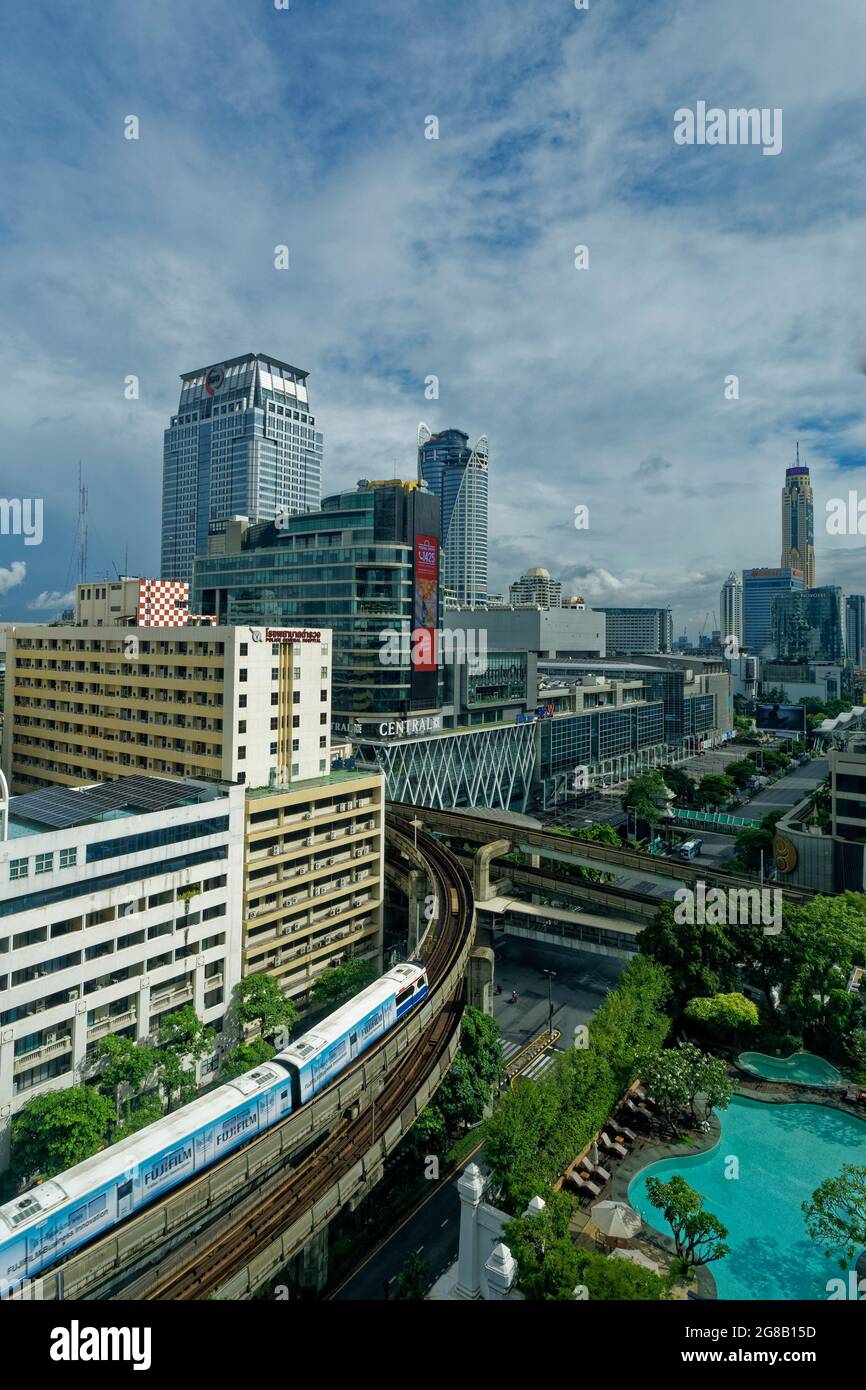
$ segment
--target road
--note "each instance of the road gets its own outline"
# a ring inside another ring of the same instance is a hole
[[[544,967],[557,972],[553,982],[554,1024],[562,1033],[561,1046],[573,1037],[575,1025],[587,1022],[616,983],[625,962],[616,959],[511,939],[496,944],[496,979],[504,991],[495,997],[494,1014],[502,1029],[504,1051],[508,1052],[530,1040],[548,1023],[548,987]],[[458,1258],[460,1206],[456,1188],[459,1172],[442,1178],[422,1207],[406,1219],[396,1233],[357,1270],[333,1298],[339,1301],[384,1301],[394,1290],[398,1274],[414,1250],[429,1267],[431,1283]],[[536,1064],[532,1070],[533,1080],[543,1073],[546,1066]],[[518,1003],[510,1004],[512,988],[518,990]],[[477,1154],[464,1162],[480,1161]]]

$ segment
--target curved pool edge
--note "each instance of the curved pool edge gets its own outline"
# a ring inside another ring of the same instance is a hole
[[[619,1164],[612,1177],[609,1195],[609,1199],[629,1203],[628,1190],[633,1180],[646,1168],[663,1159],[673,1159],[702,1155],[711,1151],[721,1143],[722,1131],[718,1116],[714,1113],[711,1118],[709,1132],[697,1134],[691,1143],[666,1144],[654,1141],[645,1141],[638,1153],[632,1152]],[[669,1257],[676,1256],[675,1243],[671,1237],[644,1221],[643,1228],[646,1238]],[[698,1295],[705,1299],[718,1299],[715,1279],[707,1266],[696,1269]]]
[[[790,1053],[786,1058],[779,1058],[772,1055],[747,1049],[737,1054],[731,1059],[739,1072],[748,1077],[773,1084],[794,1086],[816,1090],[843,1088],[849,1084],[841,1070],[832,1063],[818,1054],[803,1049]],[[801,1079],[791,1076],[769,1075],[754,1068],[742,1060],[746,1056],[761,1058],[785,1066],[797,1057],[808,1056],[814,1058],[832,1071],[833,1076],[823,1081]]]
[[[694,1136],[694,1143],[663,1144],[659,1142],[646,1142],[639,1154],[631,1152],[620,1164],[612,1177],[609,1197],[630,1205],[628,1192],[632,1182],[647,1168],[660,1161],[700,1156],[710,1152],[721,1144],[722,1125],[715,1111],[710,1120],[710,1132]],[[735,1085],[732,1097],[761,1104],[813,1105],[819,1108],[830,1108],[866,1123],[866,1117],[858,1107],[828,1094],[823,1088],[812,1086],[813,1097],[793,1097],[783,1094],[750,1094]],[[676,1256],[675,1240],[643,1220],[643,1232],[648,1241],[670,1256]],[[700,1267],[696,1271],[698,1296],[724,1302],[719,1297],[716,1282],[708,1267]],[[754,1080],[760,1080],[768,1086],[782,1087],[794,1084],[748,1075]]]

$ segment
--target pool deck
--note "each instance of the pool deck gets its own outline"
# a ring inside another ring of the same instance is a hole
[[[841,1088],[771,1080],[756,1077],[738,1065],[735,1060],[726,1058],[735,1096],[772,1104],[810,1104],[837,1109],[866,1121],[866,1108],[847,1101]],[[721,1124],[717,1115],[712,1114],[709,1132],[690,1135],[690,1142],[673,1143],[653,1137],[645,1139],[623,1159],[612,1176],[610,1190],[606,1195],[613,1200],[628,1202],[628,1189],[632,1180],[644,1169],[657,1161],[692,1156],[710,1151],[721,1138]],[[649,1255],[661,1253],[667,1259],[675,1257],[676,1251],[673,1239],[645,1223],[637,1244]],[[718,1298],[716,1282],[708,1266],[696,1269],[697,1295],[704,1300]]]

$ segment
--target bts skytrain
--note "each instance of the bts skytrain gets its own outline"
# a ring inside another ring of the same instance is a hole
[[[265,1064],[259,1066],[0,1207],[0,1296],[13,1291],[29,1278],[214,1163],[304,1105],[429,994],[425,967],[411,963],[395,967]]]

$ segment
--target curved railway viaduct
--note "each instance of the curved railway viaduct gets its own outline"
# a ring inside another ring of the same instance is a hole
[[[419,946],[428,971],[430,994],[421,1006],[307,1105],[230,1157],[42,1275],[42,1296],[47,1299],[193,1300],[211,1298],[248,1299],[322,1233],[340,1208],[360,1202],[380,1178],[384,1162],[406,1135],[448,1071],[459,1044],[465,977],[472,956],[475,932],[474,900],[468,877],[456,857],[430,835],[414,832],[403,816],[389,811],[385,829],[390,853],[417,870],[423,866],[435,897],[435,910]]]

